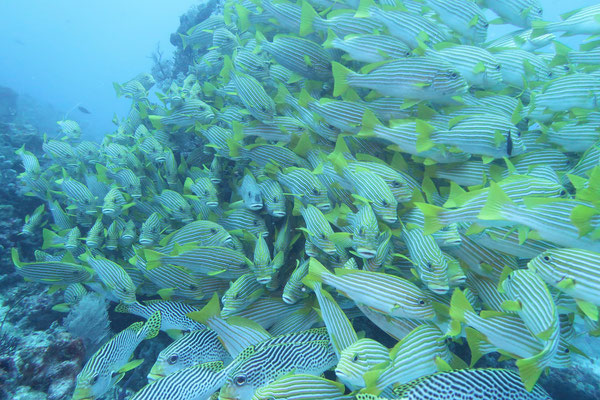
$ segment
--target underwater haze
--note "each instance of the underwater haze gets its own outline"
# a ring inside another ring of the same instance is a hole
[[[600,400],[600,1],[495,0],[208,0],[204,2],[14,2],[0,5],[0,394],[3,400]]]
[[[128,107],[125,101],[117,99],[112,82],[125,80],[142,70],[149,70],[152,65],[150,57],[158,43],[168,59],[172,55],[173,47],[169,41],[169,35],[179,27],[179,17],[192,6],[203,2],[191,0],[126,0],[87,1],[65,0],[52,1],[36,0],[2,1],[0,7],[0,85],[9,87],[21,94],[28,94],[61,110],[63,114],[71,110],[70,117],[78,120],[83,127],[86,137],[100,141],[104,135],[112,132],[116,128],[112,122],[114,112],[123,115]],[[76,109],[77,104],[86,107],[92,114],[83,114]]]

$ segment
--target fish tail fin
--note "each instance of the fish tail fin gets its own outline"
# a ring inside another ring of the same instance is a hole
[[[516,206],[512,200],[507,196],[498,184],[492,181],[490,184],[490,189],[484,206],[479,213],[478,218],[484,220],[498,220],[503,218],[504,211],[511,206]]]
[[[372,16],[370,11],[371,7],[375,6],[375,4],[373,0],[360,0],[359,5],[356,12],[354,16],[357,18],[364,18]]]
[[[145,339],[151,339],[157,336],[160,331],[161,323],[161,312],[158,310],[150,316],[144,325],[143,330],[145,335]]]
[[[361,129],[357,135],[360,137],[371,137],[375,136],[375,127],[382,124],[378,119],[376,115],[371,110],[367,109],[364,113],[362,119]]]
[[[583,236],[591,232],[594,228],[591,222],[592,221],[592,217],[598,214],[598,211],[594,208],[589,207],[584,205],[578,205],[573,208],[570,218],[573,224],[579,231],[579,235]]]
[[[11,257],[12,261],[15,266],[15,268],[20,269],[21,267],[21,263],[19,258],[19,254],[17,248],[13,247],[12,249],[11,247]]]
[[[471,352],[471,359],[469,367],[472,368],[483,355],[489,353],[485,348],[485,342],[483,334],[476,330],[470,327],[465,328],[467,342]]]
[[[305,36],[314,32],[313,23],[315,19],[320,18],[318,14],[308,1],[303,1],[301,11],[301,17],[299,33],[300,36]]]
[[[117,97],[121,97],[123,93],[122,92],[122,86],[116,82],[113,82],[113,87],[115,91]]]
[[[210,320],[217,317],[220,317],[221,311],[218,294],[217,292],[214,292],[213,296],[209,302],[200,310],[187,314],[188,317],[194,320],[208,325],[209,321]]]
[[[333,95],[337,97],[345,93],[349,88],[348,77],[354,75],[355,73],[341,64],[336,62],[332,62],[332,72],[334,79],[334,90]]]
[[[42,250],[43,250],[59,245],[62,241],[63,243],[63,239],[61,236],[54,232],[48,229],[43,229],[43,239]]]
[[[327,37],[325,42],[323,43],[323,47],[327,49],[332,48],[335,40],[338,39],[334,32],[330,29],[328,29],[327,33]],[[303,2],[306,3],[308,2]]]
[[[431,149],[436,144],[432,141],[431,136],[435,129],[433,126],[422,120],[416,120],[416,131],[418,134],[416,142],[416,150],[419,152],[424,152]]]
[[[311,257],[309,264],[309,272],[303,280],[308,287],[311,281],[323,282],[323,277],[332,273],[317,260]]]
[[[146,260],[146,268],[147,270],[151,270],[161,265],[161,261],[164,255],[163,254],[153,250],[148,249],[144,249],[144,256]]]
[[[521,379],[527,391],[531,392],[536,383],[544,369],[543,360],[548,350],[548,346],[545,350],[531,357],[523,359],[517,360],[516,364],[518,368]]]
[[[235,4],[236,11],[238,18],[238,25],[241,31],[242,32],[243,32],[247,31],[250,26],[249,15],[250,15],[250,11],[245,7],[240,4]]]
[[[186,49],[188,45],[187,38],[188,36],[180,33],[179,35],[181,39],[183,48],[184,50]]]
[[[461,290],[457,288],[452,295],[451,300],[449,312],[452,319],[461,322],[465,322],[465,313],[469,311],[474,313],[474,310],[472,306],[469,302],[465,294]]]
[[[434,233],[444,228],[446,224],[443,222],[441,217],[446,210],[441,207],[426,203],[417,202],[415,204],[421,211],[424,215],[424,227],[423,234],[428,235]]]

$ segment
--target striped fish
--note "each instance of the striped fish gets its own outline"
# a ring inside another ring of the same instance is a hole
[[[319,313],[324,322],[338,360],[339,360],[343,351],[357,341],[358,337],[351,323],[345,313],[331,295],[323,289],[320,282],[307,282],[315,294],[319,305]]]
[[[567,111],[573,108],[579,108],[593,110],[597,110],[597,100],[600,90],[600,78],[594,76],[590,74],[576,73],[561,77],[547,83],[543,88],[541,93],[536,93],[532,99],[529,111],[530,116],[535,117],[535,113],[548,111],[553,112]]]
[[[541,386],[537,385],[530,391],[525,390],[519,379],[519,375],[510,370],[502,369],[462,369],[454,371],[442,372],[421,378],[407,384],[399,386],[393,390],[396,398],[412,398],[421,396],[425,393],[435,393],[435,398],[441,400],[449,400],[457,397],[466,400],[476,400],[481,392],[490,393],[487,395],[489,400],[552,400]],[[363,398],[358,395],[357,400],[368,400]],[[478,388],[477,392],[472,390]]]
[[[329,339],[319,340],[302,340],[301,336],[294,341],[277,343],[270,342],[266,344],[248,347],[234,359],[228,369],[227,379],[220,391],[219,397],[225,399],[250,400],[257,390],[290,373],[317,375],[334,366],[336,357]]]
[[[89,252],[79,257],[88,264],[95,271],[102,282],[118,300],[126,304],[131,304],[136,302],[136,287],[131,278],[122,266],[103,257],[98,256],[94,257]]]
[[[422,203],[416,203],[425,216],[425,233],[431,233],[442,227],[452,223],[469,222],[477,222],[485,224],[485,221],[480,221],[479,215],[491,193],[491,187],[467,192],[456,186],[452,186],[452,193],[444,204],[444,208]],[[554,198],[565,195],[566,191],[560,184],[547,180],[525,175],[513,175],[495,184],[513,201],[523,205],[523,198],[535,196]]]
[[[333,95],[338,96],[343,94],[350,88],[365,88],[372,89],[385,96],[389,96],[412,100],[429,100],[437,102],[445,102],[451,97],[464,93],[467,87],[467,83],[457,70],[450,65],[444,64],[429,57],[413,57],[391,61],[375,67],[365,74],[356,73],[336,62],[332,62],[335,85]]]
[[[308,295],[308,290],[302,281],[308,273],[309,264],[309,260],[305,260],[299,262],[286,283],[283,290],[282,297],[283,301],[288,304],[296,304],[301,299]]]
[[[223,279],[235,279],[247,272],[247,260],[243,253],[237,251],[229,248],[216,246],[197,246],[193,244],[182,246],[170,255],[147,249],[143,251],[147,262],[147,268],[150,269],[170,264],[181,267],[195,276],[202,275],[216,276]]]
[[[178,192],[168,189],[164,189],[160,194],[154,197],[154,201],[162,206],[165,211],[169,214],[172,219],[185,223],[193,222],[194,218],[189,204],[183,196]]]
[[[324,48],[333,48],[341,50],[347,53],[347,58],[357,61],[372,63],[383,61],[390,59],[404,58],[411,55],[411,51],[409,47],[400,40],[391,36],[376,34],[368,34],[347,36],[342,39],[338,38],[333,31],[329,31],[327,39],[323,44]]]
[[[512,86],[519,88],[525,88],[525,85],[532,82],[542,82],[554,78],[552,71],[544,60],[540,57],[530,52],[519,49],[508,49],[494,53],[494,56],[502,66],[501,71],[504,82]]]
[[[179,35],[182,41],[183,47],[192,46],[193,48],[204,49],[212,45],[212,41],[213,31],[216,29],[225,27],[224,17],[220,15],[214,15],[216,16],[211,16],[189,29],[186,33],[186,35]]]
[[[431,136],[435,130],[433,126],[421,120],[410,121],[402,120],[392,120],[389,127],[381,123],[371,111],[366,111],[363,117],[362,128],[357,137],[366,138],[372,138],[387,142],[392,143],[398,151],[423,157],[441,163],[448,163],[464,161],[469,158],[469,154],[459,153],[446,154],[438,149],[434,148],[435,144],[431,139]]]
[[[318,281],[332,286],[347,297],[357,302],[394,317],[400,317],[422,319],[426,320],[433,319],[435,314],[428,296],[415,285],[405,279],[388,274],[356,270],[335,269],[335,274],[331,273],[320,263],[311,257],[309,273],[303,281]]]
[[[76,166],[78,161],[77,154],[75,150],[69,143],[61,141],[55,140],[50,140],[43,143],[42,148],[45,154],[57,162],[62,165],[72,166]]]
[[[358,133],[363,115],[367,108],[362,103],[349,101],[339,101],[327,98],[323,98],[316,102],[304,88],[301,93],[299,103],[301,106],[306,107],[311,111],[318,115],[324,122],[331,125],[335,128],[352,133]]]
[[[353,247],[361,258],[368,259],[375,257],[377,251],[379,235],[380,235],[379,228],[375,213],[369,204],[365,204],[361,206],[356,214],[349,213],[346,217],[352,228],[352,237]]]
[[[263,201],[260,188],[256,180],[250,171],[246,170],[244,173],[244,177],[238,189],[238,193],[243,200],[244,206],[250,210],[255,211],[261,210],[263,207]]]
[[[404,215],[402,219],[404,226],[401,233],[408,250],[409,256],[422,282],[426,285],[428,289],[436,293],[443,294],[449,290],[448,261],[432,235],[426,235],[423,230],[423,214],[417,209],[413,209],[412,211]]]
[[[238,96],[248,111],[258,120],[264,122],[271,122],[275,113],[275,104],[272,99],[267,93],[261,84],[253,76],[233,71],[230,75]],[[227,65],[225,69],[227,72]]]
[[[528,264],[528,268],[532,270],[548,284],[575,298],[580,308],[593,317],[598,315],[597,307],[600,303],[597,287],[600,281],[600,275],[597,267],[600,254],[592,251],[574,248],[563,248],[561,249],[553,249],[545,251],[534,258]]]
[[[143,304],[136,301],[130,304],[124,303],[118,304],[115,308],[115,312],[127,313],[137,315],[147,319],[151,317],[155,312],[160,311],[161,315],[161,323],[160,330],[165,331],[173,330],[194,331],[207,328],[205,326],[195,321],[186,316],[187,314],[198,310],[198,309],[186,303],[172,301],[154,300],[146,300]]]
[[[160,245],[161,245],[160,252],[165,253],[170,253],[177,245],[181,246],[186,244],[193,243],[203,246],[213,246],[232,247],[232,237],[222,226],[214,222],[205,220],[200,220],[192,222],[173,232],[161,240]]]
[[[145,247],[149,247],[157,244],[160,238],[161,224],[161,219],[158,213],[154,212],[143,222],[141,228],[139,238],[139,243]]]
[[[203,363],[182,369],[167,376],[150,383],[135,393],[131,400],[150,400],[159,399],[182,400],[206,400],[210,399],[212,394],[219,389],[226,377],[226,371],[223,367],[223,362],[219,361],[212,361],[214,362]]]
[[[334,238],[338,236],[335,235],[329,222],[320,210],[311,204],[306,207],[301,207],[300,212],[305,222],[306,228],[298,228],[307,234],[306,243],[319,249],[328,254],[332,255],[336,253]]]
[[[12,261],[15,267],[17,273],[26,279],[35,282],[56,285],[68,285],[74,283],[82,283],[91,280],[94,274],[93,270],[83,265],[75,264],[75,260],[71,257],[65,256],[62,261],[39,261],[28,263],[22,263],[19,259],[17,248],[11,248]]]
[[[269,76],[269,63],[265,59],[249,50],[243,49],[239,49],[234,53],[233,60],[236,70],[243,72],[259,80],[266,80]]]
[[[112,179],[114,179],[125,192],[135,199],[139,199],[142,195],[141,184],[140,178],[131,170],[127,168],[123,168],[114,173],[109,171],[108,170],[105,174]],[[99,170],[99,175],[103,175],[100,172]],[[98,169],[98,163],[97,166]]]
[[[312,205],[324,212],[331,210],[331,204],[327,196],[327,189],[314,173],[307,169],[303,168],[288,168],[281,172],[277,172],[277,180],[293,194],[299,196],[300,200],[305,206]]]
[[[390,362],[389,349],[373,339],[363,338],[355,342],[343,350],[340,356],[339,361],[335,369],[336,376],[346,385],[352,389],[357,390],[366,386],[364,379],[364,374],[376,367],[377,365]]]
[[[519,258],[530,259],[535,257],[541,253],[547,250],[553,249],[559,247],[549,242],[538,240],[531,238],[527,238],[523,243],[519,238],[519,233],[510,227],[494,227],[488,228],[481,232],[470,235],[473,241],[480,245],[495,251],[515,256]]]
[[[525,28],[530,28],[534,20],[538,20],[542,18],[543,10],[539,0],[484,0],[483,5],[492,10],[501,17],[504,21],[517,26]]]
[[[425,324],[417,327],[393,347],[389,354],[391,363],[380,368],[376,368],[364,374],[364,380],[369,391],[379,393],[392,384],[404,384],[421,377],[438,371],[440,367],[449,362],[453,356],[443,338],[443,334],[436,326]]]
[[[223,305],[221,312],[222,317],[226,318],[245,309],[265,293],[265,289],[257,280],[254,274],[250,273],[242,275],[232,282],[228,290],[224,294],[221,300]]]
[[[65,175],[64,178],[57,181],[61,186],[62,190],[69,199],[77,204],[86,213],[91,215],[96,213],[96,198],[88,188],[82,183]]]
[[[600,18],[600,5],[591,5],[565,14],[562,16],[564,21],[554,22],[534,21],[533,26],[534,30],[539,30],[543,32],[564,32],[570,34],[581,34],[596,35],[600,33],[600,22],[598,21]]]
[[[490,187],[490,193],[484,207],[479,214],[479,218],[485,220],[502,220],[514,223],[518,223],[537,231],[540,239],[565,247],[575,247],[593,251],[600,252],[600,243],[589,235],[589,232],[600,226],[598,221],[590,219],[596,214],[593,206],[589,203],[576,200],[562,199],[530,198],[525,201],[525,207],[518,207],[496,184],[492,183]]]
[[[532,35],[532,29],[524,29],[508,33],[484,44],[483,46],[489,50],[494,51],[497,49],[521,49],[527,51],[533,51],[548,45],[555,39],[555,35],[550,33],[537,36]]]
[[[286,147],[280,145],[264,144],[252,144],[244,147],[241,152],[243,157],[248,158],[258,164],[259,166],[263,167],[270,163],[277,165],[282,168],[295,167],[306,168],[310,168],[308,162],[291,150]]]
[[[342,9],[334,13],[329,13],[328,18],[323,18],[310,6],[308,2],[304,2],[302,9],[302,19],[300,29],[300,35],[307,35],[315,31],[326,33],[330,30],[338,37],[345,38],[349,35],[354,35],[371,34],[381,29],[381,23],[373,18],[365,16],[356,19],[353,10],[358,7],[358,1],[351,10],[346,6],[342,5]],[[335,7],[340,3],[331,2],[331,7]]]
[[[137,257],[136,262],[136,268],[141,271],[148,280],[156,285],[158,289],[157,293],[164,298],[169,298],[172,296],[178,296],[191,299],[200,300],[205,296],[204,291],[204,286],[201,279],[197,279],[188,272],[181,268],[170,265],[163,265],[150,269],[146,269],[146,263],[141,257]],[[212,293],[213,287],[207,288],[207,293]]]
[[[398,202],[406,202],[410,200],[415,189],[420,188],[420,186],[410,175],[397,170],[390,166],[382,162],[378,159],[373,159],[373,161],[367,161],[371,159],[365,156],[365,161],[357,161],[350,164],[351,167],[357,167],[370,170],[382,178],[388,185],[392,193]]]
[[[21,230],[20,234],[28,235],[32,235],[36,229],[44,225],[45,224],[44,219],[45,207],[44,203],[35,209],[31,214],[26,216],[25,221]]]
[[[272,42],[267,41],[257,32],[257,38],[261,47],[275,59],[280,64],[284,67],[300,75],[309,79],[326,80],[331,77],[331,55],[318,44],[306,39],[299,37],[279,34],[274,37]]]
[[[420,48],[442,42],[449,41],[449,35],[433,21],[415,13],[404,11],[386,11],[376,6],[369,0],[361,3],[356,15],[360,17],[369,16],[387,27],[390,34],[402,41],[412,49]]]
[[[190,178],[187,178],[184,186],[197,196],[205,205],[211,208],[217,207],[219,205],[218,196],[217,190],[210,178],[206,177],[199,177],[195,181]]]
[[[187,99],[185,102],[172,110],[168,116],[149,115],[150,121],[156,129],[160,129],[164,125],[186,127],[194,126],[197,122],[201,124],[208,124],[214,119],[215,115],[211,107],[204,102],[198,99]]]
[[[521,377],[527,389],[531,390],[546,366],[550,364],[558,349],[560,334],[558,315],[553,299],[544,282],[533,271],[523,270],[510,272],[501,283],[503,289],[511,300],[502,304],[504,308],[518,313],[532,334],[546,343],[542,352],[532,357],[517,361]]]
[[[225,217],[218,221],[228,231],[233,234],[237,231],[241,232],[242,230],[246,230],[256,237],[259,236],[268,236],[269,233],[264,219],[259,215],[247,209],[238,209],[225,213]]]
[[[305,374],[291,373],[293,374],[282,377],[255,391],[252,400],[270,399],[293,400],[319,400],[323,399],[334,400],[349,400],[353,397],[349,395],[344,395],[345,389],[344,384],[313,375]]]
[[[33,177],[37,177],[41,172],[40,166],[39,162],[37,158],[34,154],[30,152],[25,150],[25,145],[14,152],[21,158],[21,162],[25,171],[25,173],[30,175]]]
[[[103,395],[122,379],[126,372],[140,365],[143,360],[137,360],[129,361],[138,345],[144,340],[154,338],[159,332],[161,316],[157,311],[146,323],[138,322],[134,323],[113,337],[100,348],[87,362],[76,378],[76,387],[72,399],[79,400],[98,398]]]
[[[160,352],[148,376],[148,381],[153,381],[164,377],[186,368],[205,363],[210,362],[220,361],[227,364],[231,358],[219,340],[217,334],[213,331],[209,329],[203,329],[201,330],[193,331],[180,337]]]
[[[426,0],[425,3],[435,11],[443,23],[451,28],[461,36],[461,40],[468,41],[478,44],[485,42],[487,35],[487,29],[489,25],[484,13],[476,3],[466,0],[451,1],[443,0]]]
[[[279,218],[286,216],[286,205],[284,193],[278,181],[267,178],[259,183],[260,194],[263,200],[264,207],[268,214],[274,217]]]
[[[368,169],[358,168],[347,168],[343,170],[343,177],[351,182],[357,194],[368,202],[379,219],[390,224],[396,222],[398,218],[397,213],[398,202],[385,181],[378,175]]]
[[[441,60],[450,64],[461,74],[470,86],[485,89],[492,89],[498,87],[502,82],[502,62],[488,51],[479,47],[466,45],[457,45],[443,48],[438,51],[428,50],[426,53],[427,56]],[[454,3],[443,1],[444,4],[451,4],[454,8]],[[427,0],[430,2],[443,2],[439,0]],[[457,8],[460,5],[456,4]],[[470,3],[465,0],[466,3]]]
[[[104,235],[104,225],[100,216],[95,222],[88,232],[86,238],[86,246],[91,249],[101,248],[105,238]]]

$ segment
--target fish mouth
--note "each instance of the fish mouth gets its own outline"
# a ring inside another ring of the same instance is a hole
[[[146,246],[150,246],[154,243],[153,242],[152,240],[145,240],[141,239],[139,242],[141,245]]]
[[[449,290],[449,286],[447,285],[430,284],[428,287],[430,290],[438,294],[446,294]]]
[[[166,375],[159,373],[154,373],[151,371],[147,376],[148,382],[150,383],[154,381],[165,377]]]
[[[290,297],[286,295],[282,295],[282,300],[287,304],[295,304],[295,301]]]
[[[284,211],[274,211],[273,210],[272,215],[275,217],[279,218],[284,217],[286,216],[286,212]]]
[[[334,248],[332,249],[323,249],[324,252],[329,255],[335,255],[336,253],[336,249]]]
[[[249,209],[255,211],[261,210],[263,208],[263,204],[261,203],[256,203],[248,206]]]
[[[365,248],[358,248],[357,251],[358,254],[362,257],[366,259],[368,259],[372,258],[376,256],[376,251],[374,250],[369,249]]]
[[[397,222],[398,218],[397,216],[389,217],[390,216],[383,218],[382,218],[384,222],[389,223],[393,223]]]
[[[272,278],[269,276],[265,277],[259,278],[256,279],[258,283],[262,284],[266,284],[271,282]]]
[[[206,205],[209,207],[217,207],[219,203],[217,202],[209,201],[211,202],[206,202]]]

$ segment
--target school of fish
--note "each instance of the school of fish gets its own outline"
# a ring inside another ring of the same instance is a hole
[[[545,22],[538,0],[246,0],[225,2],[223,14],[211,16],[180,37],[194,57],[187,76],[180,76],[154,103],[148,98],[155,79],[146,73],[115,87],[117,94],[133,100],[128,117],[114,119],[117,129],[99,144],[83,140],[77,121],[59,121],[62,137],[45,140],[43,149],[52,166],[42,169],[36,156],[24,148],[18,150],[25,170],[20,176],[25,192],[45,202],[28,217],[21,233],[44,236],[34,261],[22,262],[15,248],[12,253],[16,269],[24,278],[64,292],[64,302],[54,309],[67,312],[88,291],[98,292],[117,304],[115,310],[144,318],[108,340],[88,361],[78,377],[73,400],[99,399],[142,361],[133,358],[137,345],[165,330],[174,340],[156,359],[145,386],[132,399],[204,400],[303,399],[550,400],[550,396],[535,382],[547,368],[569,368],[578,349],[571,342],[581,335],[600,336],[600,40],[600,4],[573,11],[558,22]],[[355,330],[356,317],[365,317],[398,342],[391,348]],[[490,352],[515,361],[516,369],[477,369],[476,362]],[[486,36],[492,23],[511,25],[516,31],[491,41]],[[561,35],[585,35],[580,49],[571,49],[559,40]],[[465,361],[452,352],[457,341],[470,347],[471,359]],[[499,18],[487,21],[490,9]]]

